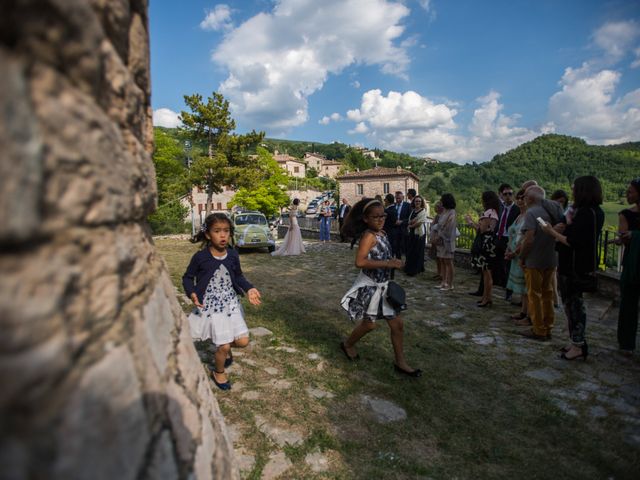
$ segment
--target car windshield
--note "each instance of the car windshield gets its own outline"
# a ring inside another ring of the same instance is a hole
[[[235,218],[235,225],[267,225],[266,217],[259,215],[237,215]]]

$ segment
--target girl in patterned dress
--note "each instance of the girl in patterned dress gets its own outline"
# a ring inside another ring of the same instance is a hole
[[[235,250],[226,248],[233,234],[233,226],[229,218],[224,213],[214,213],[207,217],[196,239],[202,240],[205,248],[194,254],[182,279],[186,294],[193,302],[196,308],[188,317],[192,337],[196,340],[211,340],[217,348],[215,355],[215,368],[211,375],[215,383],[221,390],[229,390],[231,386],[224,369],[232,363],[231,347],[246,347],[249,342],[249,334],[238,295],[246,293],[250,303],[257,306],[261,303],[259,291],[244,277],[240,266],[239,255]]]
[[[421,376],[421,370],[411,368],[405,360],[403,346],[403,320],[386,299],[386,291],[392,270],[403,268],[403,262],[399,259],[394,258],[390,244],[385,233],[382,229],[386,215],[382,203],[375,199],[365,198],[355,204],[345,220],[342,231],[346,237],[360,238],[355,264],[361,271],[353,285],[341,300],[341,305],[347,312],[352,321],[359,322],[347,339],[340,344],[340,348],[350,361],[359,358],[354,345],[365,335],[377,327],[377,320],[385,319],[390,327],[390,335],[395,357],[394,368],[400,373],[415,377]]]

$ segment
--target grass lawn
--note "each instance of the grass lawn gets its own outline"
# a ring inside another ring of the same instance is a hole
[[[628,207],[617,202],[606,202],[601,206],[605,214],[605,227],[609,226],[613,227],[617,229],[618,223],[618,213],[624,209]]]
[[[455,293],[442,293],[432,289],[433,261],[428,260],[428,271],[415,280],[399,274],[397,280],[406,287],[410,307],[405,317],[405,347],[409,363],[424,369],[421,379],[402,378],[392,370],[392,352],[386,324],[359,343],[360,362],[348,362],[337,347],[352,327],[338,304],[357,272],[353,265],[353,253],[345,244],[311,244],[306,254],[299,257],[274,257],[258,251],[240,255],[245,276],[261,291],[264,304],[256,309],[243,300],[248,327],[262,326],[272,331],[274,335],[255,339],[229,371],[235,388],[225,393],[214,390],[226,419],[236,432],[235,447],[256,459],[243,476],[258,480],[271,455],[282,450],[292,464],[281,478],[392,479],[507,478],[614,479],[639,478],[640,443],[630,443],[625,429],[634,422],[637,434],[639,416],[638,375],[630,384],[635,404],[628,404],[624,415],[603,402],[605,413],[597,418],[590,414],[598,396],[615,401],[628,381],[620,381],[610,389],[600,379],[604,358],[569,365],[557,360],[557,348],[563,343],[541,344],[519,338],[506,318],[514,309],[496,298],[493,309],[477,309],[472,298],[464,294],[477,284],[477,276],[458,270]],[[177,287],[188,260],[196,248],[185,240],[160,239],[156,241]],[[363,395],[388,400],[406,410],[406,420],[379,424],[362,400]],[[300,444],[278,447],[258,425],[264,417],[275,425],[301,433],[304,439]],[[322,453],[329,463],[323,472],[313,471],[304,460],[312,452]],[[524,375],[529,371],[557,371],[558,378],[550,383]],[[617,369],[617,375],[637,374],[640,366],[636,359]],[[308,394],[310,386],[331,393],[334,397],[316,398]],[[197,345],[204,362],[211,362],[210,351],[206,345]],[[246,392],[258,392],[258,398],[245,396]],[[277,374],[264,371],[271,366]],[[617,368],[606,363],[607,371]]]

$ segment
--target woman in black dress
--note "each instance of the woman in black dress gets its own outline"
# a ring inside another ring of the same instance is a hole
[[[500,201],[496,193],[492,191],[485,191],[482,195],[482,200],[484,211],[477,223],[474,222],[468,214],[465,218],[468,224],[472,226],[476,229],[476,237],[472,249],[472,265],[481,271],[481,281],[479,289],[482,296],[481,300],[477,302],[477,307],[486,307],[492,305],[492,292],[493,282],[492,271],[495,265],[496,257],[496,247],[495,230],[498,224],[498,214],[500,207]]]
[[[593,176],[584,176],[576,179],[572,188],[574,214],[568,224],[560,223],[553,227],[549,224],[541,227],[543,231],[556,239],[558,255],[558,284],[568,324],[571,344],[562,349],[561,358],[565,360],[586,359],[588,354],[588,347],[585,336],[586,324],[586,313],[582,296],[583,292],[578,280],[580,275],[591,274],[598,268],[597,247],[604,220],[604,213],[600,207],[602,203],[602,188],[597,178]]]
[[[427,218],[424,200],[419,196],[415,196],[412,201],[412,211],[409,218],[408,225],[409,232],[407,242],[407,248],[405,269],[405,273],[410,276],[413,276],[424,271],[424,261],[426,241],[426,224]]]
[[[619,236],[616,240],[616,244],[624,244],[625,248],[623,263],[623,271],[620,281],[620,289],[621,293],[617,335],[620,349],[625,352],[633,352],[635,348],[638,320],[638,306],[640,294],[640,266],[637,261],[640,257],[639,247],[637,237],[640,233],[640,177],[630,181],[626,194],[627,202],[632,206],[619,212],[619,225],[618,230]]]

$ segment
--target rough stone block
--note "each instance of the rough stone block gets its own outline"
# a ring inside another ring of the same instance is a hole
[[[150,436],[147,427],[147,420],[132,357],[127,347],[121,346],[113,349],[85,372],[61,415],[62,420],[54,435],[59,452],[52,477],[61,479],[86,478],[110,480],[116,478],[124,480],[135,479],[141,466]]]
[[[26,67],[22,63],[11,57],[2,49],[0,49],[0,121],[0,204],[0,243],[16,243],[38,235],[41,218],[40,206],[42,183],[42,147],[33,110],[28,93],[28,87],[25,76]]]

